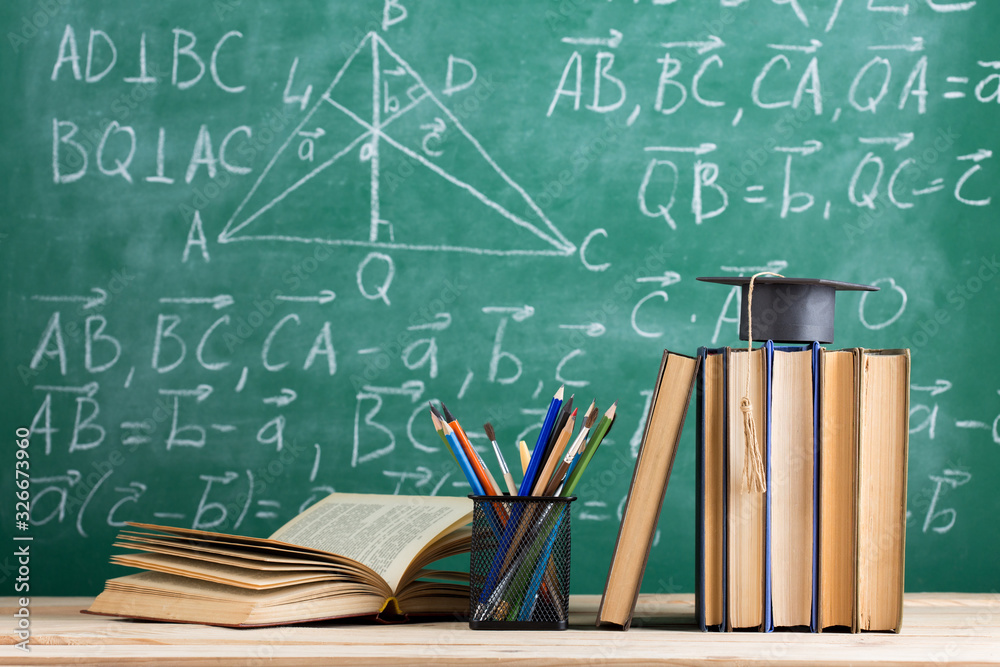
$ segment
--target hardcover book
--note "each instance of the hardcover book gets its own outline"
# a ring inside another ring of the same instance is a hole
[[[133,552],[112,556],[112,562],[145,571],[109,580],[87,613],[144,619],[238,627],[266,626],[361,616],[398,621],[413,615],[467,615],[469,602],[468,574],[426,569],[434,561],[470,550],[472,503],[468,498],[350,494],[335,493],[318,502],[265,539],[236,536],[197,530],[135,523],[121,533],[115,545]]]

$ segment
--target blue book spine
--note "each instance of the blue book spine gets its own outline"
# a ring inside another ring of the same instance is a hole
[[[773,632],[772,597],[772,566],[771,537],[772,519],[771,488],[772,476],[771,453],[772,379],[772,369],[774,350],[773,341],[769,340],[764,344],[765,352],[766,400],[765,419],[766,427],[765,450],[766,472],[765,512],[764,569],[764,620],[762,629],[766,632]]]
[[[819,543],[818,538],[819,520],[819,436],[821,423],[819,386],[820,376],[820,358],[821,348],[819,342],[813,342],[811,346],[812,354],[813,442],[813,525],[812,600],[810,630],[818,633],[818,559]]]

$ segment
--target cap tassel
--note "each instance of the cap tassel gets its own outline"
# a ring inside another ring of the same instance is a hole
[[[750,387],[752,340],[752,301],[754,282],[757,277],[767,275],[784,278],[781,274],[765,271],[752,276],[749,283],[747,299],[748,333],[748,344],[747,369],[744,395],[739,403],[743,416],[745,443],[743,474],[743,485],[746,493],[764,493],[766,489],[766,475],[763,452],[758,439],[757,432],[753,417],[753,406],[749,396],[750,392]]]
[[[758,441],[752,412],[753,406],[748,396],[744,396],[740,403],[740,408],[743,414],[743,422],[746,447],[744,458],[743,475],[743,485],[746,493],[762,493],[766,491],[766,478],[763,460],[763,455]]]

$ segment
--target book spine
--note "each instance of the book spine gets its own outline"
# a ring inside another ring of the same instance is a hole
[[[767,340],[764,345],[765,351],[765,389],[766,393],[765,406],[765,429],[766,433],[764,458],[766,474],[764,541],[764,576],[763,599],[764,610],[762,632],[773,632],[772,599],[771,537],[772,523],[772,475],[771,454],[772,444],[771,440],[772,422],[772,386],[774,347],[773,341]]]
[[[696,400],[696,450],[695,454],[696,472],[696,498],[695,585],[695,612],[699,627],[703,632],[707,632],[705,609],[705,495],[705,381],[707,348],[702,347],[697,351],[700,362],[697,379]]]
[[[728,386],[730,374],[729,361],[731,356],[729,350],[726,348],[720,351],[723,357],[722,388],[723,403],[722,407],[723,421],[723,452],[722,456],[723,482],[722,539],[723,579],[721,583],[722,587],[722,593],[723,621],[719,629],[724,632],[731,632],[732,628],[729,619],[729,598],[728,594],[729,560],[728,554],[729,544],[728,528],[729,512],[729,492],[728,471],[730,467],[728,434],[729,430],[729,411]]]
[[[818,590],[819,582],[819,465],[819,433],[821,421],[819,388],[820,384],[820,358],[821,348],[818,342],[813,342],[811,346],[813,426],[813,505],[812,528],[812,597],[810,626],[811,632],[819,632],[819,618]]]

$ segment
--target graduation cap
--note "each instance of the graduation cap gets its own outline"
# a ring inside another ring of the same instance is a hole
[[[835,295],[837,291],[878,291],[878,287],[828,280],[778,277],[771,275],[759,275],[753,279],[752,320],[754,340],[772,340],[793,343],[808,343],[813,341],[832,344],[834,336]],[[739,336],[741,340],[749,340],[748,305],[751,276],[733,277],[697,277],[699,281],[741,286],[741,308]]]

